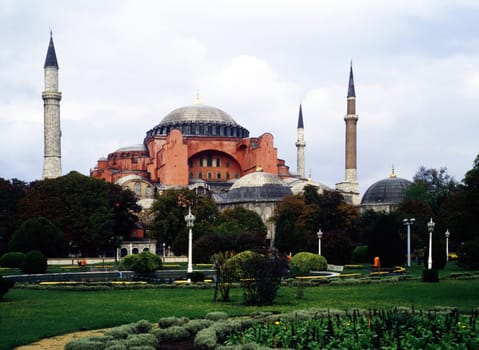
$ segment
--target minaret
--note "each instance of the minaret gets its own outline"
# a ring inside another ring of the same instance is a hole
[[[356,113],[356,99],[353,75],[352,65],[351,63],[349,78],[349,82],[347,98],[347,113],[344,118],[346,126],[345,143],[345,181],[338,184],[337,185],[338,190],[342,191],[346,199],[353,205],[359,205],[359,185],[357,179],[357,128],[358,116]]]
[[[300,103],[299,112],[297,130],[297,140],[295,144],[297,148],[297,173],[301,178],[305,178],[305,160],[304,151],[306,144],[304,140],[304,128],[302,112],[302,107]]]
[[[61,140],[60,117],[60,108],[61,92],[58,91],[58,65],[54,46],[52,38],[52,34],[50,31],[50,40],[44,67],[44,89],[42,96],[44,103],[44,156],[43,179],[48,178],[55,178],[61,176]]]

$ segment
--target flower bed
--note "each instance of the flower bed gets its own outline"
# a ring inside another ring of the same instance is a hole
[[[448,308],[438,308],[428,311],[418,311],[403,308],[385,311],[369,310],[360,310],[344,311],[319,309],[301,310],[284,314],[256,313],[249,317],[231,318],[223,312],[210,312],[204,319],[190,320],[186,318],[168,317],[160,319],[156,326],[144,321],[113,328],[100,337],[93,337],[76,339],[65,346],[67,350],[118,348],[125,349],[134,346],[151,349],[179,349],[179,343],[186,343],[190,349],[216,349],[220,350],[288,348],[295,349],[477,349],[479,345],[478,319],[479,310],[475,310],[471,315],[459,315],[458,309]]]

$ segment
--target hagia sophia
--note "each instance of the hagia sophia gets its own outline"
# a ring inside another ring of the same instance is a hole
[[[274,135],[267,132],[254,137],[230,115],[219,108],[202,104],[198,95],[194,104],[178,108],[170,112],[156,125],[147,131],[141,143],[120,148],[99,159],[90,172],[90,176],[114,183],[135,193],[141,205],[146,208],[150,206],[157,193],[168,189],[189,187],[201,195],[209,195],[214,198],[220,209],[240,205],[257,212],[266,224],[270,241],[274,241],[274,227],[269,219],[274,213],[275,203],[286,195],[300,193],[306,184],[317,186],[320,193],[324,190],[336,190],[342,194],[346,202],[364,209],[391,211],[401,201],[410,182],[399,178],[393,172],[391,176],[372,185],[366,192],[361,202],[357,177],[357,130],[356,97],[352,66],[351,64],[346,98],[345,133],[345,175],[343,180],[337,183],[334,189],[305,176],[305,155],[304,122],[301,104],[299,108],[296,133],[297,167],[294,173],[283,159],[278,158],[278,150],[274,142]],[[61,157],[60,106],[61,94],[58,90],[58,63],[51,35],[44,67],[45,77],[45,90],[42,95],[44,102],[44,138],[45,146],[43,179],[61,176]]]

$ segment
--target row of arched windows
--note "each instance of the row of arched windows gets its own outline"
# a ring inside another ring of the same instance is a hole
[[[182,125],[166,126],[159,125],[147,132],[147,138],[157,135],[168,135],[170,131],[174,129],[178,129],[185,135],[212,136],[235,137],[244,138],[249,137],[249,131],[244,128],[240,126],[221,125],[209,124],[196,123],[190,122]]]
[[[214,175],[213,174],[212,172],[207,172],[206,175],[206,179],[208,180],[212,180]],[[216,175],[215,179],[217,180],[221,180],[223,177],[221,172],[217,172]],[[231,178],[231,176],[229,172],[226,172],[225,174],[225,178],[226,180],[230,180]],[[196,178],[201,179],[205,178],[203,174],[203,172],[199,172],[198,177]],[[193,172],[190,172],[189,176],[190,178],[194,178],[195,177]],[[235,173],[234,176],[235,180],[239,178],[239,173]]]

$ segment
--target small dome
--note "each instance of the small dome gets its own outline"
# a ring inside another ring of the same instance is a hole
[[[399,204],[404,200],[406,193],[407,188],[412,184],[410,181],[402,178],[399,178],[394,175],[382,180],[378,181],[369,187],[365,193],[362,198],[361,205],[384,204]]]
[[[277,201],[283,198],[284,196],[292,194],[291,189],[274,174],[258,171],[246,175],[237,180],[231,187],[226,196],[226,202],[237,202],[250,201],[254,202],[263,201]]]
[[[134,144],[136,145],[132,145],[120,148],[115,151],[115,153],[118,152],[132,152],[145,151],[147,150],[144,144]]]
[[[249,131],[241,126],[228,114],[218,108],[197,103],[198,104],[178,108],[169,113],[159,124],[147,132],[145,141],[155,136],[165,136],[169,134],[172,129],[179,129],[183,135],[190,136],[207,136],[244,138],[249,137]]]

